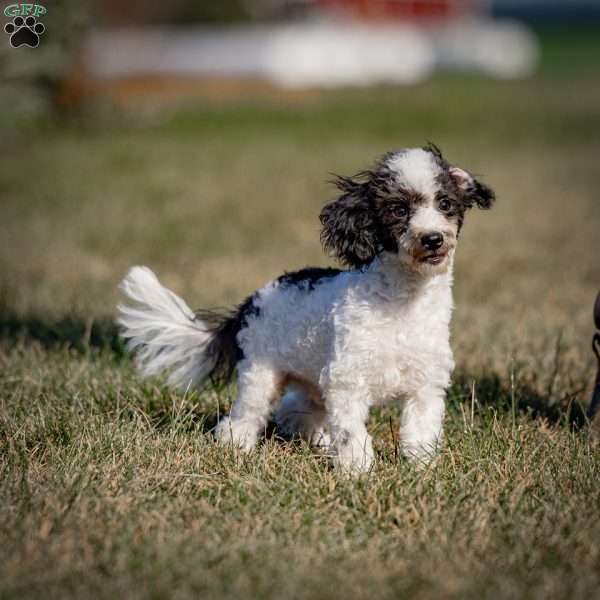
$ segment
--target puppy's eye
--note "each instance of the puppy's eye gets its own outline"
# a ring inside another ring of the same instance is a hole
[[[409,213],[408,207],[406,205],[402,204],[396,204],[391,207],[391,211],[390,211],[393,216],[397,218],[405,218]]]
[[[452,206],[452,202],[447,198],[442,198],[439,202],[438,206],[439,206],[440,211],[445,212],[447,212],[451,210]]]

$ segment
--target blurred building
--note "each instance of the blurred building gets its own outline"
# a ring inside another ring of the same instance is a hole
[[[437,70],[472,71],[503,78],[528,76],[535,69],[538,53],[535,36],[522,24],[491,18],[490,0],[250,0],[219,3],[221,22],[216,24],[217,7],[203,9],[191,3],[177,0],[164,6],[135,0],[123,11],[123,4],[114,0],[105,0],[102,6],[102,28],[92,31],[85,44],[84,65],[87,76],[100,87],[122,86],[128,82],[144,80],[153,87],[168,86],[170,93],[175,89],[190,90],[190,81],[222,80],[261,81],[283,88],[300,88],[412,84],[428,78]]]
[[[144,101],[172,102],[199,95],[238,95],[251,89],[269,93],[274,90],[384,85],[408,85],[423,81],[440,71],[475,73],[494,78],[524,78],[536,71],[540,52],[535,31],[536,25],[600,24],[600,0],[220,0],[216,2],[177,0],[159,3],[149,0],[58,0],[50,6],[44,20],[48,33],[34,52],[13,52],[8,43],[0,49],[0,105],[4,110],[27,114],[48,109],[67,110],[100,99],[137,104]]]

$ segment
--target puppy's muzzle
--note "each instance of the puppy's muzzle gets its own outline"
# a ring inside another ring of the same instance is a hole
[[[451,233],[435,230],[431,231],[421,232],[416,239],[416,243],[413,250],[413,256],[417,263],[433,265],[440,265],[445,262],[448,257],[449,253],[455,245],[455,238]]]

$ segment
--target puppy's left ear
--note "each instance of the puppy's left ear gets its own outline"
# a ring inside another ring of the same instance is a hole
[[[490,209],[495,200],[495,193],[490,187],[479,181],[467,171],[460,168],[451,166],[449,169],[449,174],[463,194],[464,203],[468,209],[475,205],[482,209]]]
[[[370,200],[369,181],[361,182],[357,179],[367,178],[370,174],[365,172],[358,174],[356,179],[346,177],[338,177],[334,182],[338,188],[342,191],[342,195],[336,200],[326,205],[319,216],[322,225],[321,240],[325,250],[333,251],[341,262],[353,268],[360,268],[373,260],[378,252],[376,226]]]

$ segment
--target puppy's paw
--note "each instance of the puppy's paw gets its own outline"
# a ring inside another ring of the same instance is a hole
[[[257,431],[255,426],[247,421],[232,419],[228,416],[220,420],[215,430],[215,436],[216,440],[223,444],[230,444],[241,449],[243,452],[250,452],[254,447],[258,439]]]
[[[308,440],[311,446],[317,450],[324,452],[328,452],[331,446],[331,437],[327,430],[323,427],[318,427],[311,431],[310,436]]]
[[[367,434],[353,435],[346,431],[337,435],[333,444],[335,452],[333,462],[336,469],[343,473],[353,477],[357,477],[369,471],[374,461],[374,453],[370,436]]]
[[[438,457],[438,443],[426,445],[416,444],[402,444],[402,454],[416,469],[422,471],[434,464]]]

